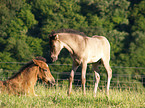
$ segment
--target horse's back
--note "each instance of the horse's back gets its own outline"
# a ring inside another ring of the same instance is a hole
[[[95,35],[91,37],[98,40],[99,40],[106,43],[107,44],[109,44],[109,42],[107,38],[103,36],[102,36]]]
[[[93,49],[93,47],[96,48],[97,47],[98,49],[98,47],[102,49],[107,48],[109,48],[110,51],[110,44],[106,37],[102,36],[95,35],[95,36],[90,37],[88,40],[88,45],[92,47]]]

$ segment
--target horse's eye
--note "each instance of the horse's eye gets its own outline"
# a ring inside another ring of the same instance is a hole
[[[44,71],[47,71],[47,69],[44,69]]]
[[[52,48],[55,48],[55,45],[53,45]]]

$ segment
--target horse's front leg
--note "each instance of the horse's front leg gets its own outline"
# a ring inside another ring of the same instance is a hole
[[[81,75],[82,83],[82,89],[85,96],[86,94],[85,84],[86,82],[86,75],[87,63],[82,63],[82,77]]]
[[[39,95],[35,94],[34,85],[33,84],[30,86],[26,87],[25,91],[25,95],[32,96],[37,96]]]
[[[32,92],[31,90],[33,96],[37,96],[39,95],[35,94],[35,91],[33,86]]]
[[[72,83],[74,78],[74,71],[75,73],[78,67],[78,65],[74,63],[73,64],[72,69],[69,80],[69,85],[68,92],[68,96],[70,96],[72,87]]]
[[[72,87],[72,84],[74,76],[74,70],[72,70],[69,78],[69,85],[68,92],[68,96],[70,96]]]

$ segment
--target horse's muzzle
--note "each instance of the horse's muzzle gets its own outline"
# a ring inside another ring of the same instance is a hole
[[[51,80],[53,81],[49,81],[50,84],[55,85],[55,80]]]
[[[55,62],[57,59],[57,57],[51,57],[52,62]]]

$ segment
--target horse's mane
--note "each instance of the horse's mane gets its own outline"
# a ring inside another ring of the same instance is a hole
[[[60,29],[56,31],[52,31],[51,34],[60,33],[72,33],[84,36],[86,36],[84,32],[80,32],[76,30],[72,29]]]
[[[32,61],[30,61],[20,68],[20,70],[11,77],[10,76],[9,80],[12,79],[18,75],[25,69],[31,65],[35,63],[31,60]],[[43,57],[40,56],[35,58],[36,60],[40,60],[44,62],[46,62],[46,59]]]

